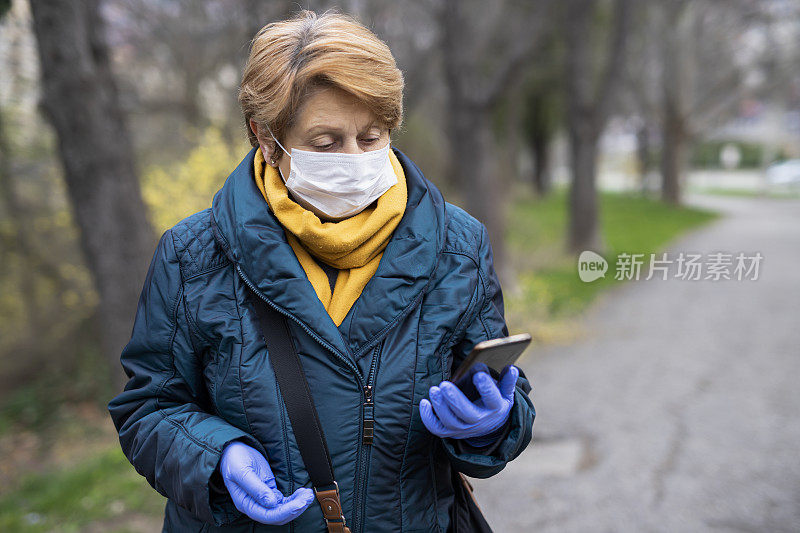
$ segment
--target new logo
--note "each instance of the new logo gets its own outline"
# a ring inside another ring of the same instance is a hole
[[[602,256],[590,250],[586,250],[581,253],[578,259],[578,275],[582,282],[592,282],[599,278],[604,277],[608,269],[608,263]]]

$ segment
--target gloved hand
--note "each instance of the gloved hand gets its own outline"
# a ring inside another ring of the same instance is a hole
[[[515,387],[519,373],[517,366],[509,365],[498,384],[485,370],[472,372],[471,379],[481,396],[473,404],[456,385],[449,381],[445,380],[429,389],[430,400],[422,399],[420,403],[420,414],[423,422],[430,432],[441,437],[450,437],[459,439],[486,435],[503,426],[507,419],[514,402]]]
[[[290,497],[285,497],[277,488],[273,473],[265,457],[257,450],[239,441],[233,441],[224,448],[220,462],[220,473],[237,509],[258,522],[273,525],[284,525],[297,517],[316,499],[313,490],[305,487],[299,487]]]

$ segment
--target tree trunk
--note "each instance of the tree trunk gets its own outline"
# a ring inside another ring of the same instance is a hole
[[[572,181],[570,193],[570,214],[567,247],[572,253],[590,249],[602,253],[602,246],[598,226],[598,206],[596,184],[596,170],[598,151],[598,141],[612,108],[612,98],[619,83],[626,54],[626,38],[630,31],[631,5],[630,0],[616,0],[612,27],[609,32],[605,68],[598,74],[599,82],[594,79],[596,52],[589,36],[597,3],[578,0],[567,1],[565,82],[567,105],[567,128],[569,133],[572,170]]]
[[[533,166],[531,178],[531,183],[537,196],[544,197],[549,193],[551,186],[549,146],[552,138],[557,128],[557,98],[553,96],[555,91],[553,87],[557,82],[553,80],[545,80],[529,87],[525,95],[523,129],[528,148],[533,158]]]
[[[107,357],[113,381],[119,389],[126,379],[119,362],[120,352],[129,339],[140,290],[157,241],[147,219],[135,168],[131,139],[126,120],[122,113],[111,69],[97,0],[31,0],[34,31],[37,39],[42,79],[41,109],[55,130],[69,198],[79,230],[82,252],[99,294],[99,307],[96,314],[100,318],[101,346]]]
[[[598,213],[596,179],[596,165],[598,153],[598,137],[586,128],[573,128],[570,132],[570,152],[572,176],[572,181],[569,198],[570,217],[569,222],[568,247],[571,252],[580,252],[585,250],[602,251],[598,227]]]
[[[640,192],[645,195],[648,189],[647,176],[649,169],[650,146],[650,142],[647,124],[643,122],[637,129],[636,136],[637,145],[636,146],[636,154],[638,165],[639,182]]]
[[[492,154],[495,154],[491,124],[491,116],[489,110],[464,107],[457,108],[451,106],[450,112],[452,139],[450,164],[453,181],[458,184],[465,202],[464,209],[484,224],[489,232],[496,268],[503,281],[508,279],[505,269],[505,232],[506,180],[497,174]]]
[[[661,51],[663,72],[662,89],[663,93],[662,106],[662,146],[660,163],[661,177],[661,197],[664,202],[676,205],[681,203],[681,176],[687,164],[687,142],[689,122],[692,118],[691,107],[692,71],[695,67],[691,60],[696,51],[693,44],[694,13],[692,3],[686,0],[677,3],[670,8],[665,7],[665,12]]]
[[[688,161],[687,136],[680,124],[668,118],[664,121],[662,154],[661,163],[662,183],[661,192],[663,201],[675,205],[680,205],[682,201],[682,172],[687,166]]]
[[[536,134],[531,141],[531,150],[534,157],[533,178],[533,183],[534,189],[538,196],[543,197],[549,193],[551,188],[550,161],[549,154],[549,138],[545,135],[540,135]]]

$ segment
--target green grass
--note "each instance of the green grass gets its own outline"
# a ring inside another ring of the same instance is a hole
[[[671,206],[637,194],[615,193],[600,193],[600,207],[601,236],[607,249],[600,252],[610,264],[605,277],[590,283],[581,282],[577,275],[577,258],[565,250],[567,223],[567,190],[558,188],[546,199],[538,199],[530,195],[518,194],[517,199],[511,207],[507,240],[522,286],[521,296],[508,304],[512,310],[534,318],[547,320],[567,317],[582,310],[603,290],[619,282],[614,279],[614,267],[616,255],[621,252],[646,254],[645,259],[652,253],[662,250],[671,240],[687,231],[698,227],[716,218],[716,213],[700,209]]]
[[[800,190],[796,189],[780,188],[765,191],[745,189],[714,187],[691,187],[688,192],[694,193],[721,196],[732,196],[754,198],[767,198],[790,199],[796,199],[800,198]]]
[[[144,478],[135,471],[119,448],[115,447],[90,459],[57,472],[30,475],[24,478],[16,489],[0,497],[0,531],[28,532],[51,531],[67,532],[84,530],[87,525],[105,521],[110,522],[107,531],[124,531],[120,529],[113,530],[116,519],[137,514],[152,516],[162,515],[166,500],[149,486]]]

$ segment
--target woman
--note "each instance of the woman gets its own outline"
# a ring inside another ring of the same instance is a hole
[[[285,316],[311,390],[330,453],[345,520],[351,531],[447,531],[453,496],[450,468],[481,479],[498,473],[530,443],[534,413],[525,376],[513,365],[502,377],[476,371],[471,377],[482,397],[472,404],[447,378],[477,342],[508,335],[501,292],[485,227],[463,210],[449,203],[408,157],[390,145],[390,132],[402,122],[402,77],[388,48],[369,30],[347,16],[304,11],[292,19],[265,26],[254,39],[239,96],[252,148],[214,196],[212,206],[186,218],[162,234],[145,280],[130,340],[120,357],[130,381],[108,407],[127,458],[158,492],[167,497],[164,531],[327,531],[296,442],[252,305],[270,305]],[[364,434],[365,421],[374,426],[372,440]]]

